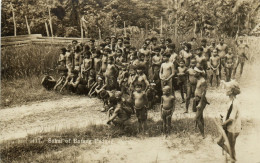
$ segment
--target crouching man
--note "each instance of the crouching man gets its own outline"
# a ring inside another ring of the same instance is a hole
[[[112,116],[110,116],[108,122],[107,120],[107,124],[110,124],[111,122],[115,125],[121,127],[123,127],[126,121],[130,119],[131,115],[133,112],[133,110],[131,106],[131,102],[128,100],[123,99],[125,98],[120,98],[117,104],[113,113],[112,112]]]

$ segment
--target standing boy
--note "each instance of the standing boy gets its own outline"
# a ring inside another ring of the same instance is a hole
[[[171,128],[171,121],[172,115],[175,109],[175,98],[171,93],[171,88],[169,86],[165,86],[163,89],[163,95],[161,99],[161,117],[163,121],[163,133],[166,134],[168,133],[169,135]]]
[[[171,91],[171,93],[175,94],[174,93],[173,90],[173,86],[172,79],[175,74],[175,70],[174,65],[173,63],[169,61],[170,55],[170,53],[165,53],[163,56],[163,62],[161,66],[159,76],[161,80],[161,88],[162,88],[167,85],[170,87]]]

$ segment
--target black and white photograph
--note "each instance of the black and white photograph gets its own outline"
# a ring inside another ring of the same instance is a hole
[[[0,162],[7,163],[260,163],[260,73],[260,0],[1,0],[1,54],[0,151]]]

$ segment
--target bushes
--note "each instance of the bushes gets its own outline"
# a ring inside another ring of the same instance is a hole
[[[43,74],[43,72],[49,68],[53,69],[57,66],[57,62],[59,55],[59,47],[55,46],[37,45],[27,45],[29,46],[15,47],[8,47],[2,48],[1,59],[2,63],[1,65],[1,69],[2,79],[11,79],[24,78],[29,77],[35,75],[37,76]]]

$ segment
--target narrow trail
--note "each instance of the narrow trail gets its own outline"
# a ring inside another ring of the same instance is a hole
[[[70,128],[81,128],[91,124],[103,124],[107,118],[106,114],[99,112],[103,105],[99,99],[79,96],[70,96],[57,100],[51,100],[43,102],[37,102],[17,107],[13,107],[0,110],[0,141],[25,137],[28,134],[33,134],[41,132],[45,132]],[[209,136],[203,140],[197,135],[191,135],[187,138],[180,138],[175,135],[172,135],[166,139],[161,136],[159,137],[118,138],[113,140],[111,144],[102,146],[91,151],[84,151],[78,158],[79,162],[103,160],[110,162],[192,162],[224,162],[225,157],[221,155],[221,150],[216,144],[216,140]],[[260,74],[256,71],[260,69],[260,65],[256,64],[252,66],[247,65],[243,77],[239,79],[242,93],[238,96],[238,100],[241,102],[242,118],[253,121],[253,126],[246,131],[242,131],[237,140],[237,156],[238,162],[260,162],[260,155],[259,157],[260,146],[257,139],[260,135],[260,112],[259,108]],[[211,88],[207,94],[208,99],[211,104],[205,109],[205,117],[218,117],[220,113],[225,115],[226,111],[226,106],[228,100],[223,89],[219,89]],[[194,113],[183,114],[185,105],[180,103],[180,96],[177,92],[177,105],[173,117],[174,119],[189,117],[194,117]],[[158,120],[160,119],[159,113],[153,114],[153,118],[148,112],[148,117]]]

